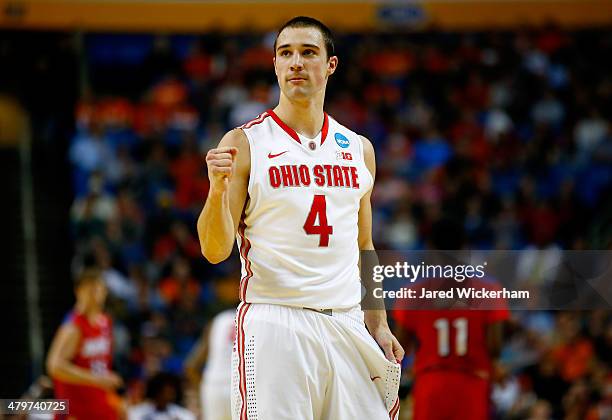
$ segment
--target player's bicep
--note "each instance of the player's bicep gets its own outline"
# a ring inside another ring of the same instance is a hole
[[[230,210],[234,226],[234,234],[236,233],[246,200],[247,195],[251,161],[250,156],[250,148],[247,137],[243,130],[239,129],[234,129],[226,134],[222,139],[218,147],[236,147],[238,150],[234,164],[234,171],[229,183],[229,202]]]
[[[207,358],[208,354],[209,346],[209,338],[211,326],[211,323],[208,323],[203,329],[202,333],[200,337],[188,355],[184,366],[194,369],[201,369],[202,366]]]
[[[187,357],[184,364],[184,370],[187,377],[195,387],[200,382],[202,369],[208,356],[209,345],[208,344],[211,326],[209,322],[204,328],[202,333],[199,339],[190,352]]]
[[[361,198],[358,219],[358,236],[359,248],[362,250],[369,250],[374,249],[372,238],[372,218],[371,195],[373,187]],[[371,174],[374,181],[376,174],[376,167],[374,150],[370,141],[364,137],[360,136],[362,142],[363,148],[364,161],[368,170]]]
[[[74,324],[70,323],[67,323],[61,326],[53,340],[51,345],[47,359],[47,368],[52,376],[58,366],[67,361],[71,361],[77,351],[80,338],[80,332]]]
[[[372,192],[368,192],[361,198],[358,219],[358,241],[360,250],[370,250],[374,249],[372,238],[372,212],[370,198]]]

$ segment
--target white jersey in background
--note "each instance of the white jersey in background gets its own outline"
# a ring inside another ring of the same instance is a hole
[[[349,308],[359,304],[361,297],[358,239],[358,216],[361,198],[373,186],[373,179],[364,161],[362,141],[360,137],[325,114],[323,127],[319,135],[313,139],[305,138],[283,123],[271,109],[241,127],[249,140],[251,163],[247,201],[237,234],[237,239],[242,261],[242,279],[240,287],[240,297],[243,302],[277,304],[300,307],[319,308]]]
[[[204,420],[231,420],[231,368],[232,352],[236,329],[235,320],[236,310],[230,309],[220,313],[213,318],[208,337],[208,352],[207,361],[204,368],[201,386],[201,403]]]

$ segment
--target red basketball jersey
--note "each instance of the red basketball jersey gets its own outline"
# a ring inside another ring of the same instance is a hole
[[[460,371],[488,379],[491,373],[491,363],[487,343],[487,327],[494,322],[505,320],[509,318],[509,312],[505,301],[499,300],[492,302],[487,302],[489,306],[496,309],[436,309],[429,305],[426,310],[394,310],[394,317],[398,324],[407,330],[413,333],[417,340],[417,349],[415,357],[415,375],[432,369]],[[478,288],[485,288],[489,290],[497,290],[498,286],[495,282],[471,281],[471,285]],[[440,288],[447,280],[441,283],[434,280],[414,285],[416,289],[427,287]],[[469,307],[473,308],[482,307],[483,301],[471,302]]]
[[[75,365],[89,370],[94,374],[103,374],[111,370],[112,350],[112,326],[110,318],[103,314],[99,315],[95,321],[91,322],[82,314],[73,311],[67,315],[64,324],[70,323],[78,329],[81,335],[76,354],[72,360]],[[113,404],[116,400],[115,393],[94,386],[68,383],[60,380],[54,380],[55,394],[56,398],[69,400],[69,417],[77,419],[118,419],[117,409]]]
[[[445,310],[394,311],[394,317],[401,326],[415,335],[418,343],[415,358],[415,372],[417,376],[424,371],[432,369],[461,371],[488,378],[491,371],[491,361],[488,351],[486,339],[487,326],[494,322],[508,319],[508,310],[464,310],[449,309]]]

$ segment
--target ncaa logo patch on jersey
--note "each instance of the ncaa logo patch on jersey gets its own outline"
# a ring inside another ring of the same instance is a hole
[[[349,147],[350,143],[350,142],[347,137],[340,133],[335,133],[335,140],[339,147],[340,146],[341,148],[345,148]]]

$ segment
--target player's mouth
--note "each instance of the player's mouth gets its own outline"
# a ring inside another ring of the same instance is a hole
[[[293,77],[288,80],[288,81],[292,83],[301,83],[307,80],[305,79],[307,78],[297,77]]]

